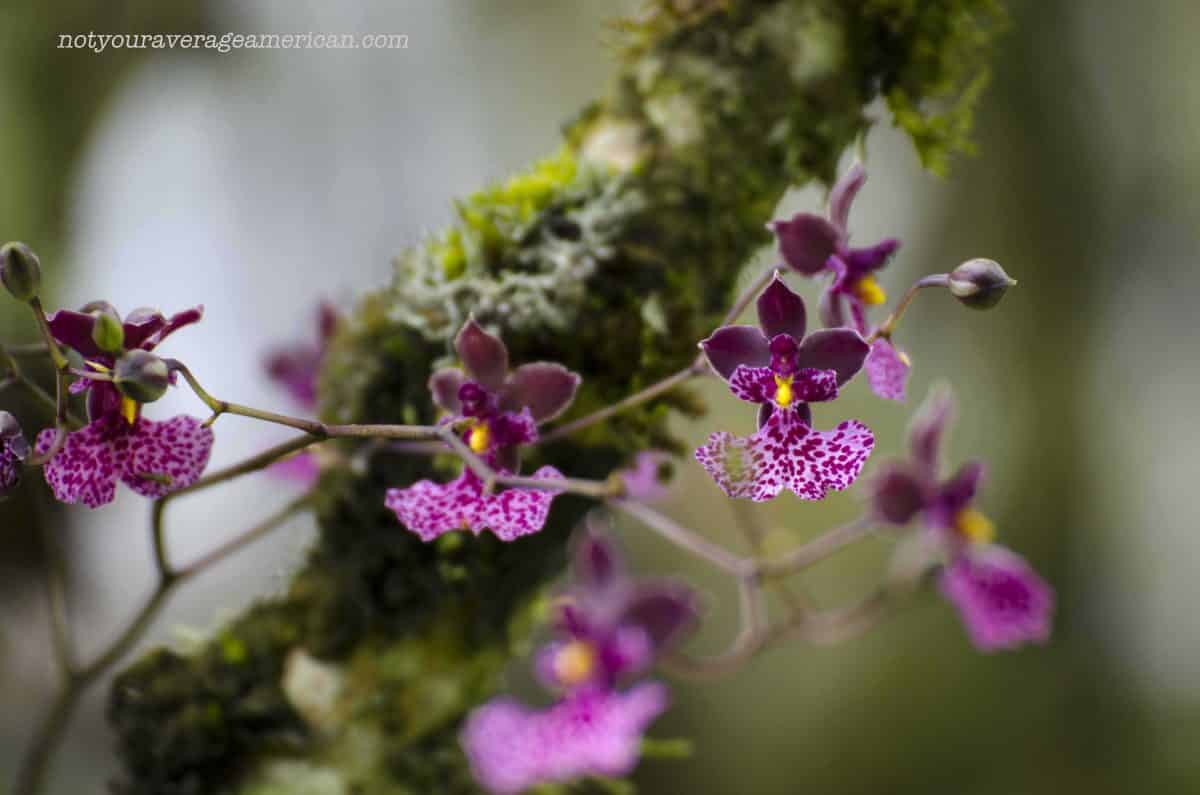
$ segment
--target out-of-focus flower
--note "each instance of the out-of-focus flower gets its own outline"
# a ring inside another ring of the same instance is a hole
[[[969,307],[979,309],[988,309],[997,305],[1010,287],[1014,286],[1018,283],[1009,276],[999,264],[990,259],[976,258],[963,263],[956,268],[949,274],[948,289],[961,303]]]
[[[985,651],[1016,647],[1027,642],[1043,642],[1049,638],[1054,601],[1053,590],[1016,554],[992,543],[995,535],[993,523],[972,506],[983,475],[983,465],[975,461],[964,464],[957,473],[944,481],[939,475],[941,441],[954,412],[953,396],[946,390],[933,392],[919,412],[910,430],[910,459],[887,464],[872,482],[872,505],[874,514],[883,521],[902,526],[916,519],[935,535],[950,560],[939,581],[942,593],[957,607],[974,645]]]
[[[622,682],[645,672],[664,648],[678,641],[695,618],[695,602],[690,590],[672,583],[637,582],[629,578],[613,545],[600,535],[588,531],[574,550],[574,584],[559,604],[555,627],[560,637],[538,653],[535,667],[541,681],[562,693],[562,699],[547,710],[532,710],[508,698],[499,698],[477,709],[467,720],[461,739],[477,779],[490,791],[504,795],[519,792],[539,784],[568,781],[585,776],[624,776],[636,765],[645,728],[669,705],[665,687],[655,682],[642,682],[622,691]]]
[[[637,453],[633,466],[619,472],[624,486],[624,495],[630,499],[643,502],[653,502],[664,498],[667,494],[667,483],[671,476],[671,456],[663,450],[648,450]]]
[[[558,416],[571,403],[580,382],[579,376],[558,364],[541,362],[523,365],[508,373],[508,352],[501,339],[488,333],[472,319],[467,322],[455,338],[455,348],[464,368],[447,368],[434,373],[428,382],[435,403],[449,415],[442,421],[463,426],[463,442],[500,473],[515,474],[519,467],[518,447],[537,440],[537,424]],[[488,495],[481,480],[467,468],[459,478],[445,485],[424,480],[404,489],[394,488],[387,491],[386,504],[407,528],[427,541],[455,529],[469,529],[477,534],[487,528],[506,541],[541,530],[557,490],[512,488]],[[533,476],[549,480],[563,477],[554,467],[542,467]]]
[[[7,411],[0,411],[0,500],[4,499],[20,482],[24,463],[29,453],[29,446],[15,417]]]
[[[67,436],[65,444],[44,467],[46,479],[58,500],[96,508],[113,500],[118,479],[140,495],[155,498],[194,482],[207,466],[213,442],[213,432],[196,418],[182,415],[161,423],[141,417],[142,402],[121,390],[116,381],[83,379],[72,384],[72,392],[88,391],[89,424]],[[171,333],[202,318],[203,307],[194,308],[168,318],[155,310],[137,309],[122,320],[123,353],[118,356],[98,346],[94,333],[99,312],[120,317],[110,305],[98,302],[79,312],[59,311],[47,318],[53,336],[59,342],[76,350],[94,370],[123,372],[132,394],[149,398],[147,378],[159,380],[161,360],[148,354]],[[57,431],[48,428],[38,435],[35,446],[41,455],[52,449]]]
[[[845,421],[830,432],[812,429],[809,403],[836,399],[839,387],[853,377],[862,367],[870,348],[856,331],[846,328],[821,330],[806,335],[806,314],[803,301],[777,275],[756,302],[761,329],[750,326],[724,326],[700,344],[711,365],[729,384],[731,391],[742,400],[759,404],[759,431],[749,437],[736,437],[727,432],[713,432],[707,444],[696,451],[697,459],[729,497],[770,500],[786,487],[804,499],[821,500],[829,490],[843,490],[856,480],[875,442],[869,428],[855,420]]]
[[[28,246],[20,242],[9,242],[0,247],[0,282],[17,301],[27,302],[38,296],[41,285],[41,271],[39,258]]]

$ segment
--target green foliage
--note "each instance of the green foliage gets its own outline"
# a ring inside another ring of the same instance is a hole
[[[814,0],[691,3],[686,13],[667,2],[642,21],[625,25],[624,61],[607,99],[590,107],[567,128],[563,150],[524,174],[461,201],[457,225],[396,259],[393,283],[364,299],[335,342],[320,383],[324,416],[340,422],[427,422],[434,419],[425,384],[431,368],[450,359],[449,340],[469,314],[503,334],[515,361],[558,360],[585,377],[571,416],[583,415],[685,366],[726,306],[742,265],[767,238],[763,224],[789,184],[833,179],[839,154],[867,125],[862,108],[877,92],[938,100],[957,81],[951,60],[981,43],[964,19],[985,4],[968,0],[851,3]],[[231,791],[275,795],[296,775],[365,793],[473,791],[456,738],[458,720],[496,688],[507,661],[528,649],[531,606],[562,564],[564,542],[588,506],[579,499],[560,497],[544,532],[507,546],[486,535],[423,544],[382,507],[386,488],[446,474],[437,461],[375,449],[362,467],[327,473],[316,492],[321,536],[284,597],[260,603],[191,658],[158,650],[123,674],[114,687],[110,712],[126,764],[123,791],[140,795]],[[550,463],[580,477],[604,477],[640,448],[676,446],[665,427],[672,410],[696,414],[704,409],[688,394],[677,394],[638,408],[578,437],[535,449],[528,466]],[[339,671],[347,690],[332,723],[317,731],[299,714],[280,683],[287,657],[299,649]],[[961,131],[961,122],[936,122],[912,103],[905,123],[923,148],[933,153]],[[627,791],[625,782],[606,782],[607,791]]]

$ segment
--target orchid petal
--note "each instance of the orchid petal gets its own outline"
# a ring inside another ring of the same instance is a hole
[[[88,358],[101,355],[102,353],[92,338],[93,329],[95,324],[95,315],[68,310],[59,310],[46,317],[51,334],[56,341],[75,350],[84,358]]]
[[[953,561],[943,573],[940,582],[940,591],[958,610],[972,643],[984,652],[1016,648],[1027,643],[1044,643],[1049,639],[1055,602],[1054,591],[1022,558],[1001,546],[975,547]]]
[[[859,191],[865,183],[867,176],[862,163],[855,163],[837,182],[831,190],[829,201],[829,212],[831,222],[843,232],[848,229],[848,219],[850,210]]]
[[[191,485],[200,477],[208,463],[214,439],[213,431],[196,418],[183,415],[161,422],[139,418],[129,432],[117,436],[110,442],[117,455],[122,480],[135,492],[150,498],[159,498],[170,492]]]
[[[830,255],[834,253],[842,237],[842,232],[825,218],[808,213],[798,213],[789,220],[772,222],[767,226],[777,237],[781,255],[788,266],[806,276],[814,276],[823,270]]]
[[[907,381],[911,366],[906,357],[887,340],[880,338],[873,343],[865,362],[867,378],[872,390],[881,398],[898,401],[905,401]]]
[[[520,366],[513,371],[501,393],[501,407],[510,410],[517,410],[528,406],[536,422],[545,422],[559,416],[573,401],[581,380],[580,376],[557,363],[537,362]]]
[[[455,338],[454,347],[468,375],[487,389],[494,392],[502,388],[509,364],[507,348],[498,337],[487,332],[472,318],[464,325]]]
[[[832,370],[836,372],[838,385],[844,385],[861,369],[871,348],[857,332],[847,328],[836,328],[819,330],[807,335],[801,343],[797,358],[797,365],[801,368],[813,368],[819,370]]]
[[[760,326],[768,340],[784,333],[796,340],[802,340],[806,329],[806,310],[802,298],[790,289],[777,272],[771,282],[757,299],[757,312]]]
[[[738,325],[721,327],[699,344],[713,369],[727,381],[738,366],[765,367],[770,363],[769,341],[759,328],[751,326]]]
[[[112,417],[101,417],[83,428],[69,434],[62,448],[44,466],[44,476],[57,500],[70,504],[81,503],[93,509],[114,501],[119,465],[110,440],[121,431]],[[38,454],[43,455],[51,449],[56,437],[56,431],[49,427],[38,435],[35,446]]]
[[[461,402],[459,398],[459,392],[466,380],[465,372],[457,368],[444,368],[433,373],[428,382],[428,386],[435,404],[442,409],[452,415],[457,415],[461,413]]]

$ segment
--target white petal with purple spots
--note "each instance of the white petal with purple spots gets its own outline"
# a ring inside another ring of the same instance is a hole
[[[885,339],[879,339],[873,343],[865,363],[868,381],[872,390],[881,398],[902,401],[906,398],[906,386],[910,368],[910,364],[905,355]]]

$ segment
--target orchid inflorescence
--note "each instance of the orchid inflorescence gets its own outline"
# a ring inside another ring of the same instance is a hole
[[[871,311],[887,301],[879,277],[900,244],[895,238],[862,247],[850,245],[849,213],[866,175],[857,164],[833,187],[827,216],[805,213],[771,223],[783,262],[765,270],[735,302],[722,325],[700,342],[698,358],[684,370],[604,408],[553,426],[571,406],[582,378],[555,362],[512,364],[502,339],[469,317],[452,340],[457,367],[440,368],[429,377],[430,403],[442,412],[434,425],[339,425],[252,408],[212,397],[184,363],[158,355],[169,335],[202,319],[200,306],[171,316],[141,308],[122,317],[107,301],[46,314],[40,301],[40,263],[24,244],[5,245],[0,263],[6,289],[32,309],[43,339],[36,345],[0,347],[7,372],[0,387],[20,386],[54,410],[54,422],[29,443],[13,415],[0,411],[0,494],[16,488],[25,469],[40,467],[56,499],[97,509],[115,499],[117,482],[155,501],[153,529],[160,589],[126,631],[90,666],[64,658],[66,699],[74,699],[132,645],[171,589],[279,522],[271,520],[189,566],[175,567],[164,550],[163,509],[169,500],[268,467],[310,489],[323,470],[348,465],[345,455],[324,455],[318,445],[332,439],[360,439],[416,455],[455,456],[462,471],[447,482],[396,483],[383,498],[402,531],[429,542],[462,529],[516,544],[542,529],[558,495],[574,493],[634,519],[737,580],[744,628],[728,651],[710,658],[691,658],[680,647],[702,615],[694,592],[682,583],[637,579],[628,571],[602,521],[593,515],[575,543],[570,586],[551,608],[554,638],[535,656],[534,669],[541,683],[561,697],[551,708],[537,711],[504,697],[479,707],[463,724],[461,743],[479,783],[495,793],[515,793],[542,783],[627,774],[636,763],[645,729],[669,704],[665,685],[645,679],[657,660],[682,673],[725,673],[787,636],[834,641],[866,628],[929,575],[959,612],[971,641],[985,652],[1048,639],[1053,592],[1016,554],[994,544],[994,526],[974,506],[984,467],[972,461],[945,478],[938,449],[955,409],[948,390],[935,391],[912,422],[909,459],[887,463],[870,476],[864,515],[777,558],[741,557],[681,526],[649,505],[666,494],[663,474],[672,457],[649,449],[606,480],[577,480],[549,465],[522,476],[521,451],[597,424],[706,373],[720,377],[737,399],[756,405],[758,430],[745,437],[716,429],[694,457],[729,498],[764,502],[788,490],[803,501],[817,501],[858,481],[877,439],[857,418],[818,428],[810,404],[833,403],[861,371],[880,398],[903,401],[912,360],[892,340],[899,323],[918,290],[942,287],[967,306],[992,307],[1014,283],[995,262],[980,259],[918,280],[879,324],[871,324]],[[893,567],[881,591],[859,606],[822,612],[802,608],[773,624],[763,604],[764,589],[882,528],[916,543],[920,559]],[[335,309],[321,307],[317,342],[275,351],[268,359],[268,373],[304,411],[315,414],[321,365],[341,321]],[[301,435],[231,468],[205,475],[217,420],[226,412],[293,428]],[[149,420],[143,410],[183,379],[212,415]],[[825,280],[815,329],[802,298],[787,285],[787,273]],[[45,355],[55,367],[58,394],[50,395],[26,375],[20,360]],[[87,393],[86,418],[78,416],[69,396]],[[757,325],[732,324],[753,302]]]

